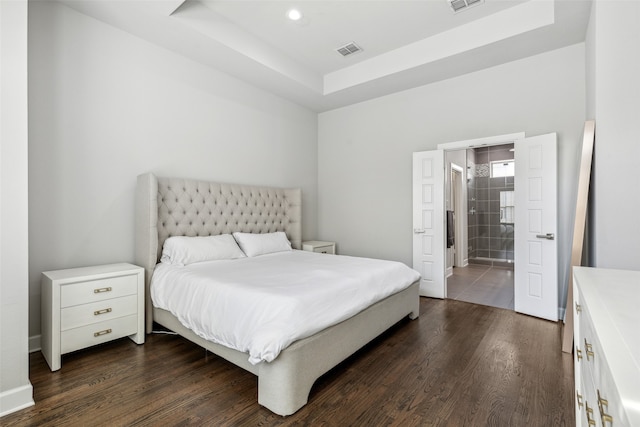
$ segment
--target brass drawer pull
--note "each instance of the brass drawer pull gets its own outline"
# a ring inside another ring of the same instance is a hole
[[[108,334],[112,332],[112,329],[107,329],[102,331],[96,332],[94,333],[94,337],[97,337]]]
[[[106,287],[104,288],[100,288],[94,289],[94,293],[101,293],[113,291],[111,287]]]
[[[586,412],[588,424],[589,426],[594,425],[595,427],[596,423],[595,420],[593,417],[593,408],[590,408],[587,402],[585,402]]]
[[[613,424],[613,417],[605,412],[608,411],[608,400],[602,398],[600,394],[600,390],[599,389],[597,390],[598,404],[600,413],[603,426],[608,422],[612,424]]]
[[[575,304],[575,308],[577,313],[581,313],[582,310],[581,305],[576,302]]]
[[[105,308],[107,309],[103,309],[95,311],[94,310],[94,315],[99,315],[108,313],[112,312],[112,309],[110,308]]]
[[[588,343],[586,338],[584,339],[585,343],[585,347],[586,355],[588,361],[591,360],[590,357],[594,357],[594,353],[593,351],[592,344]]]
[[[583,396],[579,394],[579,393],[576,389],[576,392],[577,404],[580,409],[583,405],[583,401],[582,403]]]
[[[576,345],[576,357],[579,362],[581,360],[583,356],[582,357],[582,352]]]

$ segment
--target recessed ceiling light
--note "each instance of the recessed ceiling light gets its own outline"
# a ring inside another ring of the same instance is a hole
[[[296,9],[290,9],[287,13],[287,17],[291,20],[296,21],[300,20],[302,17],[302,15],[300,11]]]

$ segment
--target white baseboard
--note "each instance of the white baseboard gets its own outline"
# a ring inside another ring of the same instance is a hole
[[[33,386],[29,383],[26,385],[19,387],[0,393],[0,417],[34,405],[35,403],[33,399]]]
[[[31,353],[36,352],[41,350],[41,335],[37,335],[29,337],[29,353]]]
[[[445,275],[447,278],[453,275],[453,267],[447,267],[446,270]]]

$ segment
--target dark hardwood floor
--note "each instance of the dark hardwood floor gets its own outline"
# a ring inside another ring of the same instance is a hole
[[[30,355],[30,374],[36,405],[1,418],[0,424],[4,426],[196,425],[262,426],[281,425],[316,426],[573,426],[573,356],[561,352],[561,325],[521,315],[512,311],[457,301],[421,298],[421,316],[415,321],[404,320],[317,381],[312,390],[308,404],[292,416],[281,418],[257,404],[257,378],[178,336],[154,334],[141,347],[125,339],[63,356],[62,370],[51,373],[39,351]]]

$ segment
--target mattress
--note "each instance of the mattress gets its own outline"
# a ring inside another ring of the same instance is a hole
[[[177,266],[160,263],[155,268],[151,284],[151,296],[154,306],[169,311],[185,326],[204,339],[247,353],[249,362],[253,364],[273,361],[282,350],[295,341],[309,336],[349,318],[378,301],[406,288],[419,279],[419,274],[402,263],[365,258],[321,254],[296,250],[246,258],[196,263],[186,266]]]

